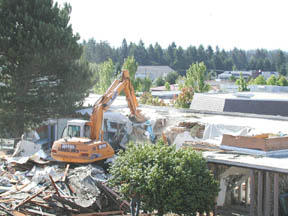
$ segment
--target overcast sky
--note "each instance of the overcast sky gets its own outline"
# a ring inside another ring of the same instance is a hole
[[[164,49],[173,41],[179,46],[186,48],[190,45],[198,46],[202,44],[206,47],[211,44],[214,49],[217,44],[220,48],[231,49],[235,47],[247,50],[259,48],[288,50],[288,0],[173,0],[56,0],[61,4],[68,2],[72,5],[71,22],[74,31],[79,33],[82,39],[86,40],[93,37],[97,41],[107,41],[112,46],[116,47],[120,46],[123,39],[138,43],[141,38],[146,46],[158,42]]]

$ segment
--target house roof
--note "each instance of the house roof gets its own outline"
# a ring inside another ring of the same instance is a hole
[[[155,74],[153,73],[163,74],[167,74],[174,71],[173,69],[168,66],[138,66],[136,74],[142,74],[151,73]]]
[[[288,94],[263,93],[255,92],[251,92],[240,95],[238,94],[195,94],[192,101],[190,108],[196,110],[202,110],[216,112],[227,112],[246,113],[262,115],[288,116],[288,112],[287,108],[288,104]]]

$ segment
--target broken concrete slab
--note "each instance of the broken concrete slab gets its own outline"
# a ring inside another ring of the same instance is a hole
[[[15,150],[13,154],[13,157],[27,157],[31,156],[37,152],[41,149],[41,145],[39,145],[34,142],[22,139],[18,142]]]

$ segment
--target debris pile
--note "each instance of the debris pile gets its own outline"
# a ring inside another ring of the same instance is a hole
[[[93,213],[93,215],[117,215],[129,211],[129,202],[121,200],[118,194],[107,186],[107,175],[101,166],[94,165],[82,165],[82,166],[58,164],[54,162],[48,162],[41,159],[35,160],[31,157],[25,161],[20,161],[16,158],[2,157],[0,172],[0,215],[64,215]]]
[[[205,127],[206,126],[200,123],[196,122],[181,121],[183,122],[179,122],[177,126],[173,125],[167,128],[165,132],[165,134],[171,144],[173,143],[177,145],[178,144],[182,144],[186,141],[191,141],[195,140],[195,138],[201,139],[203,136],[203,134]]]

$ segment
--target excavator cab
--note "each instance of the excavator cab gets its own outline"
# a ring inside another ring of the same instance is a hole
[[[62,138],[69,137],[84,137],[89,138],[90,136],[90,125],[88,125],[88,121],[85,120],[75,119],[67,122],[67,125],[63,131],[62,136]]]

